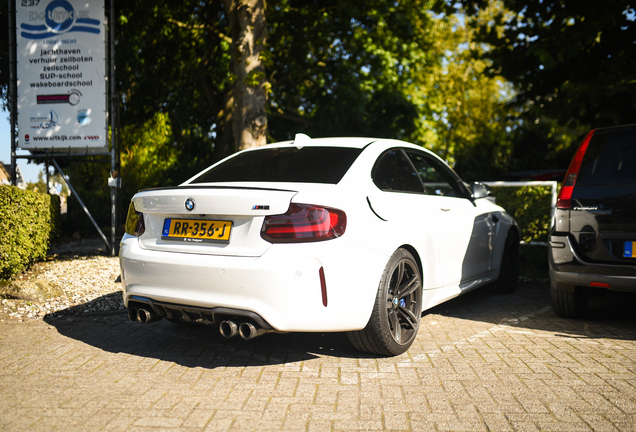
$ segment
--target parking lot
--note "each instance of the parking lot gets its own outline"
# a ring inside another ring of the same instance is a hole
[[[406,354],[391,358],[372,358],[352,349],[345,334],[268,334],[250,341],[222,338],[209,327],[175,325],[166,321],[144,325],[129,321],[123,311],[89,313],[21,322],[7,319],[0,324],[0,429],[11,431],[189,430],[193,431],[254,430],[346,431],[355,430],[520,431],[636,431],[636,298],[632,295],[609,295],[594,299],[586,320],[567,320],[556,317],[549,306],[548,283],[525,283],[512,295],[496,295],[483,288],[425,312],[416,342]]]

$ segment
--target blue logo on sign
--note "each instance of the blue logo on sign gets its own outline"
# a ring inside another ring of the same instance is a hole
[[[78,123],[83,126],[88,125],[91,121],[91,119],[88,113],[88,110],[84,109],[82,109],[78,111],[76,118]]]
[[[41,123],[40,126],[43,129],[48,129],[53,127],[58,126],[58,116],[56,112],[50,109],[49,116],[46,122]]]
[[[46,24],[40,25],[21,24],[22,31],[21,36],[28,39],[42,39],[64,33],[79,32],[98,34],[100,33],[100,21],[98,20],[89,18],[88,11],[75,11],[72,5],[67,0],[53,0],[47,6],[44,13],[29,12],[29,20],[34,21],[44,21]]]

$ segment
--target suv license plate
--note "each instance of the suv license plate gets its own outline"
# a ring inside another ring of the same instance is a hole
[[[632,241],[625,241],[624,246],[624,257],[632,258],[636,258],[636,257],[633,252],[634,252],[635,248],[636,242]]]
[[[229,242],[232,226],[232,222],[228,221],[208,220],[176,219],[165,219],[161,238],[164,240],[175,240],[187,242]]]

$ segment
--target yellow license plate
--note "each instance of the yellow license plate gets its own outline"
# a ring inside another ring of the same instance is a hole
[[[162,239],[167,240],[178,240],[186,242],[229,242],[232,226],[232,222],[228,221],[208,220],[174,219],[165,219],[162,234]]]

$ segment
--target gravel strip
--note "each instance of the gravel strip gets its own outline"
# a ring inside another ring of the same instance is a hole
[[[72,256],[71,258],[39,263],[31,270],[17,279],[4,284],[3,291],[11,293],[0,301],[0,322],[8,319],[22,321],[30,319],[41,319],[46,316],[53,317],[67,315],[79,315],[87,313],[112,313],[125,311],[121,291],[119,257],[91,256]]]

